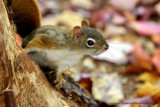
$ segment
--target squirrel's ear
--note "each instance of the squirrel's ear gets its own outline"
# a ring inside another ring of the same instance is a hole
[[[82,20],[81,25],[83,27],[89,27],[89,25],[87,21],[86,20]]]
[[[82,35],[82,30],[79,26],[75,26],[73,29],[73,35],[76,41],[77,40],[78,40],[80,36],[81,33]]]

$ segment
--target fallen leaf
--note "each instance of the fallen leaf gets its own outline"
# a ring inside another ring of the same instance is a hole
[[[121,25],[126,23],[127,21],[127,19],[125,17],[118,13],[115,13],[113,16],[113,18],[111,20],[112,23],[117,25]]]
[[[42,16],[46,16],[50,14],[54,14],[59,11],[60,11],[61,8],[59,7],[59,3],[55,1],[45,0],[37,0],[40,2],[39,5]]]
[[[139,105],[135,103],[133,105],[132,103],[130,107],[139,107]]]
[[[133,55],[139,59],[145,60],[146,61],[150,61],[150,57],[146,54],[145,50],[143,49],[141,45],[137,44],[136,43],[134,50],[132,52]]]
[[[83,16],[79,13],[67,10],[65,11],[64,11],[58,16],[50,22],[50,24],[55,25],[55,22],[58,26],[59,24],[65,26],[69,29],[72,30],[74,26],[81,25],[81,21],[83,20]],[[70,20],[65,20],[68,19]]]
[[[131,44],[127,42],[119,41],[116,40],[112,41],[108,41],[109,47],[109,49],[103,53],[97,56],[93,56],[93,58],[101,60],[103,60],[118,64],[124,64],[128,62],[127,54],[129,54],[134,48],[135,47]]]
[[[153,103],[160,103],[160,85],[156,85],[158,86],[154,85],[150,84],[152,83],[147,82],[145,83],[140,87],[139,88],[137,91],[137,96],[139,97],[150,96],[152,99]]]
[[[141,0],[141,3],[145,5],[152,4],[156,2],[158,0]]]
[[[153,35],[152,34],[151,39],[156,45],[160,46],[160,35]]]
[[[18,34],[16,34],[16,39],[17,39],[19,44],[20,44],[21,47],[22,45],[22,39],[20,35]]]
[[[84,78],[80,77],[82,78],[77,82],[86,89],[89,91],[87,92],[91,92],[92,82],[90,79],[90,77],[88,78]]]
[[[130,22],[128,25],[128,26],[140,34],[146,36],[150,36],[155,34],[156,35],[160,35],[160,24],[156,23],[157,22],[145,21],[137,21],[133,22]]]
[[[127,11],[123,11],[123,15],[130,21],[136,21],[136,18],[135,17],[131,12]]]
[[[110,36],[123,35],[125,35],[127,33],[127,29],[123,28],[125,27],[115,25],[113,24],[107,24],[106,28],[105,26],[105,32],[104,30],[105,35]]]
[[[160,49],[156,50],[156,51],[153,57],[152,58],[152,62],[156,68],[159,73],[160,73]]]
[[[149,82],[153,84],[155,84],[158,80],[160,78],[157,73],[153,72],[145,72],[141,74],[140,74],[138,78],[140,79],[138,80],[145,82]]]
[[[115,11],[111,8],[104,8],[106,9],[102,9],[97,11],[92,14],[91,21],[91,26],[100,28],[104,28],[106,24],[110,22],[112,18],[115,13]]]
[[[113,72],[113,73],[104,74],[103,73],[101,77],[98,77],[97,74],[93,75],[92,75],[91,79],[93,84],[92,88],[92,92],[93,96],[96,100],[104,102],[110,105],[115,105],[115,101],[117,103],[119,103],[124,97],[121,84],[120,79],[117,72]]]
[[[131,58],[129,58],[129,62],[132,64],[128,67],[127,66],[126,73],[128,72],[129,73],[130,72],[135,73],[139,73],[145,71],[152,71],[153,70],[153,66],[151,60],[151,58],[147,55],[142,47],[143,46],[137,45],[135,45],[135,47],[133,51],[132,50]]]
[[[111,104],[115,102],[117,102],[117,103],[124,98],[123,92],[121,84],[120,77],[118,74],[119,70],[120,72],[122,68],[122,66],[121,66],[104,61],[99,61],[101,60],[94,59],[90,57],[85,57],[87,58],[83,59],[82,66],[82,68],[81,66],[83,72],[81,76],[88,78],[90,76],[91,76],[90,78],[92,82],[92,86],[91,91],[90,91],[95,99],[101,102],[108,104],[106,103]],[[86,81],[82,81],[84,82],[81,82],[83,86],[88,87],[86,84],[90,83]],[[84,73],[85,71],[86,73],[86,69],[91,75],[86,74],[85,72],[85,76]],[[83,83],[86,82],[88,83]]]
[[[142,70],[136,65],[130,65],[126,67],[128,68],[124,69],[126,70],[121,73],[123,74],[129,74],[127,73],[131,74],[129,73],[138,74],[142,72]]]
[[[91,1],[93,0],[71,0],[71,2],[74,6],[81,7],[87,9],[92,9],[94,6],[93,2]]]
[[[138,20],[148,20],[150,17],[154,12],[153,8],[147,7],[149,6],[145,6],[139,5],[141,6],[135,7],[137,8],[133,10],[133,12],[136,18],[138,18]]]
[[[125,10],[130,10],[134,9],[139,0],[109,0],[109,4],[114,7],[118,9]]]
[[[147,61],[142,59],[137,59],[135,63],[136,63],[141,70],[146,71],[144,70],[148,71],[152,71],[153,69],[153,67],[151,61]]]
[[[160,15],[160,2],[156,4],[154,8],[156,12]]]
[[[130,99],[126,99],[122,100],[122,102],[120,103],[129,104],[127,103],[131,104],[131,107],[147,107],[153,104],[152,100],[150,96],[144,96],[146,97],[136,98]]]

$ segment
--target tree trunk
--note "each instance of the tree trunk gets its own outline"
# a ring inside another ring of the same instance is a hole
[[[63,107],[61,106],[70,107],[76,107],[80,106],[78,103],[63,96],[62,93],[55,89],[48,81],[44,74],[41,70],[30,58],[25,52],[19,45],[15,37],[15,33],[12,29],[12,27],[8,18],[7,12],[3,0],[0,0],[0,91],[0,107]]]

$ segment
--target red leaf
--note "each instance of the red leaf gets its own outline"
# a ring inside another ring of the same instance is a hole
[[[96,27],[104,28],[103,27],[108,23],[106,22],[110,22],[112,18],[115,11],[113,9],[109,8],[104,8],[106,9],[102,9],[98,11],[94,12],[94,14],[92,16],[91,22],[91,26]]]
[[[160,35],[160,24],[158,24],[153,22],[145,21],[138,21],[134,22],[131,22],[129,25],[129,27],[136,31],[140,34],[146,36],[150,36],[154,34]]]
[[[17,39],[19,44],[20,44],[21,47],[22,45],[22,39],[20,35],[18,34],[16,34],[16,39]]]

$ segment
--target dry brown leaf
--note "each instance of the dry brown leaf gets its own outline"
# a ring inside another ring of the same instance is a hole
[[[136,44],[135,48],[132,53],[134,57],[134,60],[133,57],[131,61],[130,59],[130,61],[132,65],[128,66],[126,70],[126,72],[139,73],[143,71],[152,71],[153,69],[153,65],[151,59],[146,53],[142,47],[143,46],[137,45]]]
[[[144,71],[144,70],[151,71],[152,71],[152,67],[153,69],[151,61],[147,61],[142,59],[138,59],[137,58],[136,63],[140,69]]]

